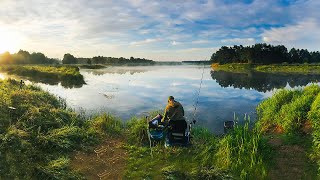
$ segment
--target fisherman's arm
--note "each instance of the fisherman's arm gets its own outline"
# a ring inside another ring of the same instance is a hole
[[[168,115],[168,106],[166,106],[163,117],[161,120],[161,122],[166,122],[164,121],[169,118],[167,117]]]

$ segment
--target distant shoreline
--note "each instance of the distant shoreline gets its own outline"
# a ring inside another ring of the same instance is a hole
[[[314,74],[320,74],[320,64],[279,64],[263,65],[257,64],[237,63],[223,64],[213,63],[211,66],[213,70],[219,71],[220,70],[228,71],[233,72],[239,72],[256,71],[261,72],[280,73],[293,73]]]

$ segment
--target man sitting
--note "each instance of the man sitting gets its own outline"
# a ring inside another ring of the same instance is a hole
[[[184,117],[184,109],[182,105],[177,101],[175,101],[173,96],[169,96],[168,101],[168,103],[165,109],[165,111],[162,119],[161,122],[165,124],[169,124],[170,128],[171,127],[170,131],[173,132],[177,132],[184,133],[187,127],[187,124]]]
[[[182,105],[177,101],[175,101],[173,96],[169,96],[168,101],[168,103],[165,109],[165,111],[162,119],[161,122],[165,123],[171,120],[174,121],[185,120],[184,115],[184,109]]]

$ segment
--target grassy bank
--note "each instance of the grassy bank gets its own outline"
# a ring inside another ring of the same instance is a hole
[[[9,74],[11,74],[25,77],[28,79],[32,81],[38,82],[42,82],[50,84],[58,84],[60,81],[62,85],[66,87],[81,86],[86,83],[85,82],[83,77],[80,73],[78,67],[68,66],[45,66],[35,65],[31,66],[15,65],[9,65],[7,66],[2,66],[0,67],[0,71],[6,72]]]
[[[319,144],[320,140],[319,136],[320,132],[319,124],[320,120],[319,118],[320,110],[319,112],[320,102],[320,89],[318,85],[312,85],[303,89],[295,90],[283,90],[279,91],[273,96],[265,100],[257,107],[258,119],[257,126],[262,133],[266,133],[270,132],[283,134],[286,137],[291,137],[291,139],[302,139],[298,144],[302,144],[306,149],[307,153],[310,158],[310,163],[314,162],[318,163],[318,177],[320,174],[320,148]]]
[[[221,64],[223,65],[217,64],[213,64],[211,65],[214,70],[222,70],[226,71],[239,72],[256,71],[260,72],[289,73],[293,73],[314,74],[320,74],[320,65],[316,64],[290,64],[266,65],[259,65],[240,63],[233,63],[229,64]]]
[[[19,82],[12,80],[0,81],[0,95],[1,93],[0,105],[0,179],[82,179],[81,175],[70,168],[69,163],[71,151],[82,149],[86,150],[98,143],[108,134],[112,134],[120,131],[121,123],[110,116],[104,115],[85,122],[82,117],[67,109],[65,101],[56,97],[33,86],[26,86],[21,90],[19,90]]]

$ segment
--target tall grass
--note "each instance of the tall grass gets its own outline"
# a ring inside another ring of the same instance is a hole
[[[267,99],[260,103],[257,107],[257,113],[259,121],[258,120],[257,125],[261,131],[265,131],[272,127],[277,125],[276,121],[275,121],[282,106],[289,103],[298,96],[299,96],[300,92],[298,91],[284,90],[280,90],[272,96],[273,97]]]
[[[127,148],[129,152],[129,157],[128,168],[125,177],[131,179],[151,179],[155,178],[172,179],[226,179],[239,178],[243,179],[266,178],[266,170],[264,162],[264,151],[265,143],[262,139],[258,131],[249,129],[249,121],[243,125],[239,125],[235,127],[234,131],[222,137],[218,137],[214,135],[205,128],[193,128],[192,133],[192,146],[187,148],[181,147],[174,147],[166,149],[161,143],[152,148],[153,152],[151,157],[150,150],[147,144],[147,132],[146,134],[147,125],[146,121],[143,117],[133,119],[129,122],[128,131],[132,137],[131,143]]]
[[[296,133],[300,131],[303,124],[306,122],[308,113],[315,98],[320,91],[319,85],[312,85],[303,89],[293,90],[286,90],[284,89],[277,92],[276,94],[260,103],[257,108],[258,118],[257,126],[258,126],[260,130],[264,132],[276,127],[287,133]]]
[[[230,169],[235,175],[235,177],[239,177],[242,179],[262,179],[266,178],[267,174],[266,166],[264,162],[264,158],[263,149],[266,145],[262,139],[260,133],[256,129],[250,130],[249,127],[249,122],[251,121],[246,121],[244,125],[236,125],[232,132],[224,137],[219,141],[217,152],[215,155],[216,161],[216,167],[226,170]]]
[[[313,148],[312,146],[313,151],[311,155],[311,158],[317,162],[318,166],[318,174],[320,177],[320,92],[316,97],[314,102],[313,102],[311,106],[311,110],[308,113],[308,119],[311,120],[312,124],[312,126]]]

